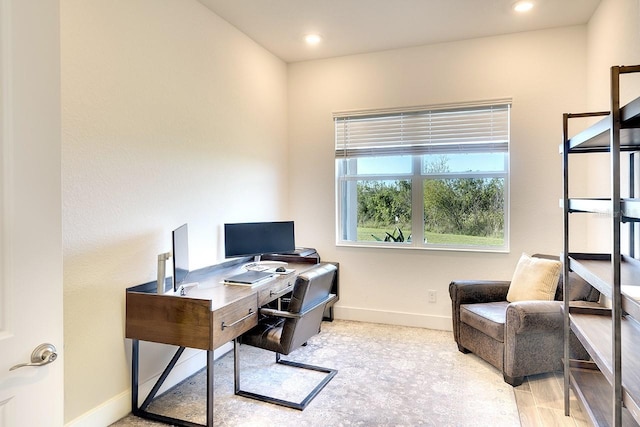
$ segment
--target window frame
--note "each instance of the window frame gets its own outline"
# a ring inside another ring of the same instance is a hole
[[[338,155],[338,146],[336,141],[335,175],[336,217],[336,246],[342,246],[456,251],[499,252],[509,252],[510,232],[510,131],[508,128],[503,167],[502,171],[465,171],[430,173],[423,170],[424,154],[430,154],[424,151],[417,153],[409,149],[404,155],[411,156],[411,172],[374,174],[376,173],[358,174],[354,166],[359,156],[347,156],[345,149],[342,155]],[[425,242],[424,199],[424,188],[426,180],[451,179],[463,179],[466,178],[498,178],[503,180],[503,246],[483,245],[439,244]],[[387,180],[407,180],[411,182],[411,242],[357,241],[357,193],[356,186],[358,181],[385,181]],[[511,100],[486,101],[478,104],[465,104],[459,107],[449,104],[443,107],[449,109],[493,105],[507,105],[507,126],[510,127]],[[400,111],[412,112],[440,108],[432,106],[393,110],[390,114]],[[376,111],[359,111],[356,116],[373,115]],[[352,114],[347,112],[334,114],[334,119]],[[368,152],[367,157],[385,157],[375,156]],[[478,151],[465,151],[460,153],[473,153]],[[351,185],[351,191],[347,191],[347,185]],[[403,154],[397,150],[394,154]],[[347,197],[351,199],[348,204]]]

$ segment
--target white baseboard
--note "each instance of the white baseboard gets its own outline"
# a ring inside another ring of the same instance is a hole
[[[452,331],[452,321],[450,316],[441,316],[410,313],[365,309],[353,307],[338,306],[334,306],[334,316],[336,319],[357,321],[386,324],[426,328],[430,329]]]
[[[112,398],[66,424],[65,427],[101,427],[109,425],[128,415],[131,411],[131,391],[130,389]],[[206,366],[206,352],[202,350],[187,350],[176,364],[157,394],[159,394],[169,389],[202,369]],[[141,404],[153,387],[160,376],[159,374],[140,384],[139,385],[139,404]],[[229,342],[214,351],[215,360],[233,349],[233,344]]]

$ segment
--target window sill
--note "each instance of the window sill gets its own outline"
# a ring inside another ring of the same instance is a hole
[[[398,243],[386,242],[382,243],[370,242],[337,242],[335,247],[364,248],[402,250],[436,251],[455,252],[468,252],[491,253],[510,253],[509,247],[490,248],[492,247],[474,247],[452,246],[418,246],[407,243]]]

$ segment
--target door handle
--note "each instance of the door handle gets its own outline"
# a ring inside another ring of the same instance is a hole
[[[14,366],[9,369],[11,371],[22,367],[29,366],[42,366],[51,363],[57,359],[57,355],[55,346],[51,344],[45,343],[35,348],[31,355],[31,362],[19,364]]]

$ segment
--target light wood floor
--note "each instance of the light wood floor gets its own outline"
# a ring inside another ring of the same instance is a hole
[[[561,373],[551,373],[527,377],[522,385],[514,388],[515,396],[522,427],[542,427],[557,426],[588,427],[592,426],[587,416],[583,411],[572,392],[570,399],[571,405],[571,416],[567,417],[564,414],[563,377]]]

